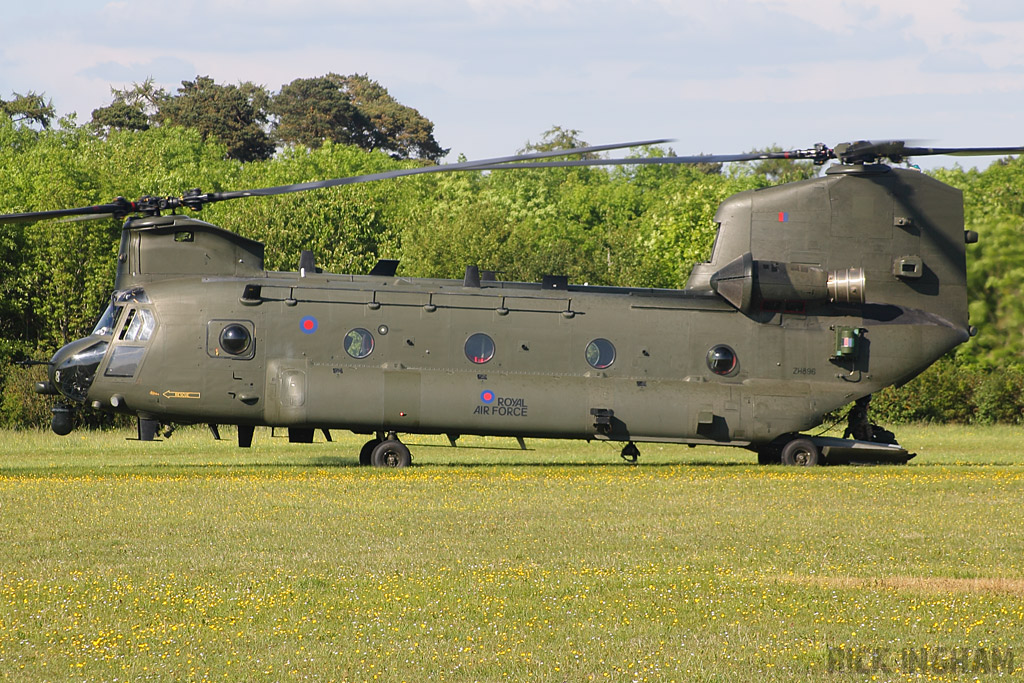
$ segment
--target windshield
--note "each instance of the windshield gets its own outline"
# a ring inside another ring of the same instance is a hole
[[[108,336],[112,334],[118,318],[123,306],[110,303],[97,323],[92,333],[95,336]]]
[[[110,303],[98,321],[92,333],[95,336],[108,336],[112,334],[125,303],[131,302],[144,303],[149,303],[148,297],[141,287],[134,288],[113,293]]]

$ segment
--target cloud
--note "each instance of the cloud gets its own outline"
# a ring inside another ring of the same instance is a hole
[[[993,71],[978,54],[957,49],[932,52],[925,56],[920,65],[920,71],[927,73],[950,74],[979,74]]]
[[[114,83],[142,82],[149,78],[153,78],[158,83],[172,82],[192,78],[198,75],[195,65],[189,61],[174,56],[160,56],[146,62],[126,64],[114,61],[106,61],[78,71],[76,75],[103,80]]]

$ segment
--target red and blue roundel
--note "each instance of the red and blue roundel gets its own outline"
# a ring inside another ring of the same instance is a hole
[[[306,316],[301,319],[300,324],[300,328],[304,334],[311,334],[317,331],[318,326],[318,322],[316,318],[312,316]]]
[[[480,396],[481,401],[486,404],[490,404],[494,402],[495,398],[494,392],[490,390],[484,390]]]

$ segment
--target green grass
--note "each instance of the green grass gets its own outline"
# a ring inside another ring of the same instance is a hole
[[[443,438],[409,437],[415,466],[399,472],[354,466],[362,438],[337,436],[334,444],[291,445],[261,429],[251,450],[213,442],[204,430],[181,430],[168,441],[141,444],[120,434],[0,432],[0,678],[15,680],[509,680],[826,680],[970,678],[975,674],[947,670],[979,652],[1015,655],[1012,676],[1024,674],[1024,455],[1021,428],[902,427],[897,435],[918,457],[907,466],[796,469],[756,466],[746,450],[641,445],[640,467],[624,464],[611,444],[537,441],[521,452],[512,439],[465,439],[453,450]],[[830,672],[842,651],[870,670],[873,650],[891,670]],[[937,659],[919,673],[902,664],[903,650]]]

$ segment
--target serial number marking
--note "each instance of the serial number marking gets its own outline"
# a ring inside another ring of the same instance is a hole
[[[795,375],[816,375],[816,368],[812,367],[794,367],[792,374]]]

